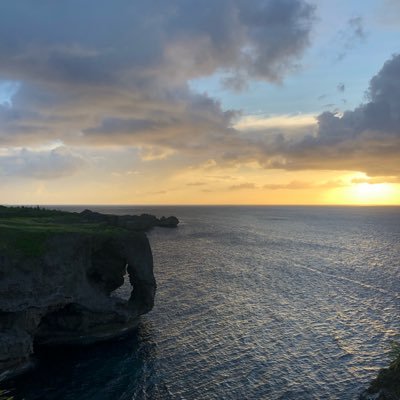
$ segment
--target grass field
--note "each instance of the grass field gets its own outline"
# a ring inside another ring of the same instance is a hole
[[[10,207],[0,206],[0,256],[2,252],[22,254],[26,256],[38,256],[44,252],[47,239],[53,234],[72,233],[103,235],[110,235],[125,232],[127,231],[123,228],[101,223],[84,222],[78,213],[72,213],[54,210],[26,207]]]

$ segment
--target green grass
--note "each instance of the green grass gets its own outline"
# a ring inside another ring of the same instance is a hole
[[[71,233],[97,235],[111,235],[126,232],[126,229],[100,223],[93,223],[83,222],[78,214],[59,211],[36,208],[24,207],[8,207],[0,206],[0,252],[19,254],[30,257],[42,255],[46,248],[46,243],[50,236],[56,234]]]
[[[0,206],[0,218],[5,217],[37,217],[41,218],[46,217],[58,217],[65,216],[69,217],[73,216],[79,216],[79,214],[64,211],[47,209],[38,207],[16,206],[10,207]]]

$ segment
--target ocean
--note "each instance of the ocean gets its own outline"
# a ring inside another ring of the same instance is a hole
[[[355,399],[375,376],[381,367],[388,365],[389,344],[400,334],[400,207],[253,207],[241,206],[89,207],[97,211],[118,214],[150,213],[159,216],[175,215],[182,221],[177,229],[156,228],[148,234],[152,249],[158,288],[154,310],[142,318],[138,331],[126,339],[83,348],[65,349],[41,354],[36,370],[3,386],[0,398],[34,400],[216,399]],[[119,288],[118,295],[128,296],[130,285]],[[69,210],[81,211],[84,207],[62,207]]]

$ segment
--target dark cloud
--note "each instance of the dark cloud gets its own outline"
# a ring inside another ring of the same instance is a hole
[[[273,81],[281,79],[292,67],[295,57],[299,56],[308,44],[314,9],[302,0],[255,0],[250,3],[244,0],[223,0],[219,1],[173,0],[137,1],[119,0],[111,2],[104,0],[71,0],[67,2],[57,2],[46,0],[34,4],[29,0],[22,0],[17,3],[10,1],[2,1],[0,7],[0,72],[5,77],[16,80],[31,80],[72,85],[108,85],[118,83],[138,89],[160,83],[184,83],[189,79],[210,74],[219,69],[235,73],[242,72],[251,76]]]
[[[219,103],[205,94],[194,94],[187,83],[191,80],[218,72],[224,77],[225,85],[238,90],[245,88],[247,79],[259,79],[277,82],[295,68],[298,60],[308,43],[314,9],[303,0],[223,0],[219,1],[171,0],[137,1],[73,0],[62,2],[46,0],[34,4],[28,0],[0,2],[0,79],[13,81],[19,88],[8,104],[0,105],[0,147],[33,147],[59,140],[69,146],[130,146],[141,149],[143,157],[152,159],[175,153],[200,162],[211,158],[219,164],[235,164],[255,161],[264,167],[292,170],[317,169],[364,171],[372,176],[399,176],[400,132],[400,56],[394,56],[370,82],[368,102],[341,114],[326,112],[319,115],[317,129],[302,127],[299,135],[286,135],[285,127],[253,132],[241,132],[233,128],[240,113],[223,110]],[[76,156],[58,151],[43,153],[27,151],[1,157],[3,173],[51,178],[74,172],[83,160]],[[358,16],[348,21],[341,37],[341,44],[346,53],[366,37],[362,19]],[[51,171],[50,164],[59,165]]]
[[[79,140],[95,144],[109,144],[114,141],[120,144],[143,145],[154,145],[175,148],[193,148],[206,146],[205,140],[209,134],[222,134],[227,131],[237,113],[230,111],[222,111],[220,104],[207,96],[193,94],[188,91],[181,91],[179,95],[171,97],[168,103],[162,104],[156,101],[150,104],[137,104],[134,111],[138,118],[103,118],[99,125],[83,130]]]
[[[197,152],[211,150],[220,154],[222,146],[234,146],[239,140],[231,127],[238,113],[223,110],[218,102],[204,94],[194,94],[187,83],[193,79],[210,75],[216,72],[222,74],[225,84],[238,90],[245,88],[248,78],[277,82],[296,67],[299,59],[309,42],[309,34],[314,18],[314,8],[304,0],[227,0],[218,1],[174,0],[135,1],[73,0],[62,2],[46,0],[33,4],[31,0],[16,1],[2,1],[0,6],[0,81],[11,81],[18,89],[7,104],[0,105],[0,147],[40,146],[58,140],[69,146],[131,146],[141,149],[143,157],[158,158],[176,151]]]
[[[49,151],[33,151],[25,149],[19,150],[7,155],[0,155],[0,176],[11,177],[25,177],[39,179],[54,179],[75,174],[85,166],[85,161],[79,156],[74,154],[64,147],[59,147]]]
[[[146,119],[127,119],[111,117],[103,119],[101,123],[98,127],[94,128],[89,128],[83,131],[88,135],[92,134],[99,135],[114,135],[112,134],[119,135],[141,133],[146,133],[165,127],[165,125],[159,122]]]
[[[57,139],[69,144],[80,145],[124,145],[141,146],[150,144],[163,147],[186,146],[190,147],[203,146],[204,140],[193,140],[202,136],[226,131],[236,113],[222,111],[220,105],[208,96],[192,93],[188,87],[188,80],[212,74],[217,71],[225,74],[225,82],[238,90],[245,87],[247,78],[278,81],[295,67],[296,61],[308,44],[314,9],[303,0],[256,0],[250,3],[243,0],[204,1],[200,3],[195,0],[116,1],[96,0],[73,0],[66,2],[43,1],[35,5],[30,0],[4,1],[0,3],[0,79],[18,82],[19,89],[12,99],[12,107],[0,106],[0,145],[35,145]]]
[[[318,128],[316,132],[299,139],[287,139],[281,136],[261,142],[243,144],[241,153],[232,153],[231,158],[238,162],[248,159],[257,160],[267,168],[280,168],[288,170],[299,170],[316,169],[362,171],[372,176],[400,176],[400,165],[399,161],[400,147],[400,55],[395,55],[385,63],[382,69],[371,80],[367,95],[369,101],[353,110],[346,111],[342,114],[337,114],[330,112],[324,112],[318,116]],[[255,155],[252,159],[251,153]]]
[[[45,0],[33,5],[30,0],[22,0],[17,3],[13,1],[2,1],[0,5],[0,79],[19,82],[20,88],[12,99],[12,107],[2,106],[0,110],[0,144],[9,145],[34,144],[59,139],[67,143],[96,145],[115,144],[143,145],[147,141],[167,142],[173,145],[174,135],[182,145],[183,131],[199,136],[203,133],[222,131],[229,125],[234,113],[223,112],[218,103],[204,95],[195,95],[188,88],[188,80],[221,71],[225,73],[225,83],[238,90],[245,87],[247,79],[279,80],[293,68],[304,49],[308,44],[314,9],[303,0],[255,0],[250,4],[245,0],[197,1],[172,0],[139,1],[73,0],[64,3]]]
[[[285,129],[278,130],[269,128],[255,132],[239,132],[231,129],[218,136],[208,136],[209,146],[206,150],[198,148],[191,150],[205,151],[205,155],[209,158],[213,157],[219,165],[233,166],[255,162],[266,169],[301,170],[327,170],[358,171],[366,173],[371,177],[392,177],[389,182],[400,177],[400,55],[394,55],[371,80],[367,95],[368,101],[356,108],[342,113],[324,112],[318,116],[316,128],[308,127],[298,135],[285,134]],[[241,185],[236,185],[239,190]]]

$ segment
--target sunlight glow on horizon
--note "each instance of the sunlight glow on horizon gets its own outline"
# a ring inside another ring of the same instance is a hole
[[[105,195],[105,187],[100,187],[95,184],[88,187],[86,192],[75,193],[66,187],[53,190],[48,182],[39,182],[34,186],[30,188],[31,192],[27,197],[21,196],[18,204],[59,205],[107,205],[229,205],[278,205],[294,206],[296,205],[335,206],[400,206],[400,185],[384,183],[377,184],[363,183],[351,184],[347,185],[344,181],[342,187],[323,188],[319,187],[290,188],[290,182],[285,184],[289,188],[270,189],[264,188],[260,185],[238,184],[238,189],[233,190],[224,184],[189,186],[182,184],[180,189],[177,185],[169,191],[161,189],[153,192],[125,186],[122,181],[113,185]],[[69,202],[65,200],[70,192]],[[117,180],[123,177],[116,177]]]
[[[378,183],[357,183],[345,188],[340,188],[333,190],[328,197],[330,202],[338,204],[359,205],[400,205],[400,184]]]

